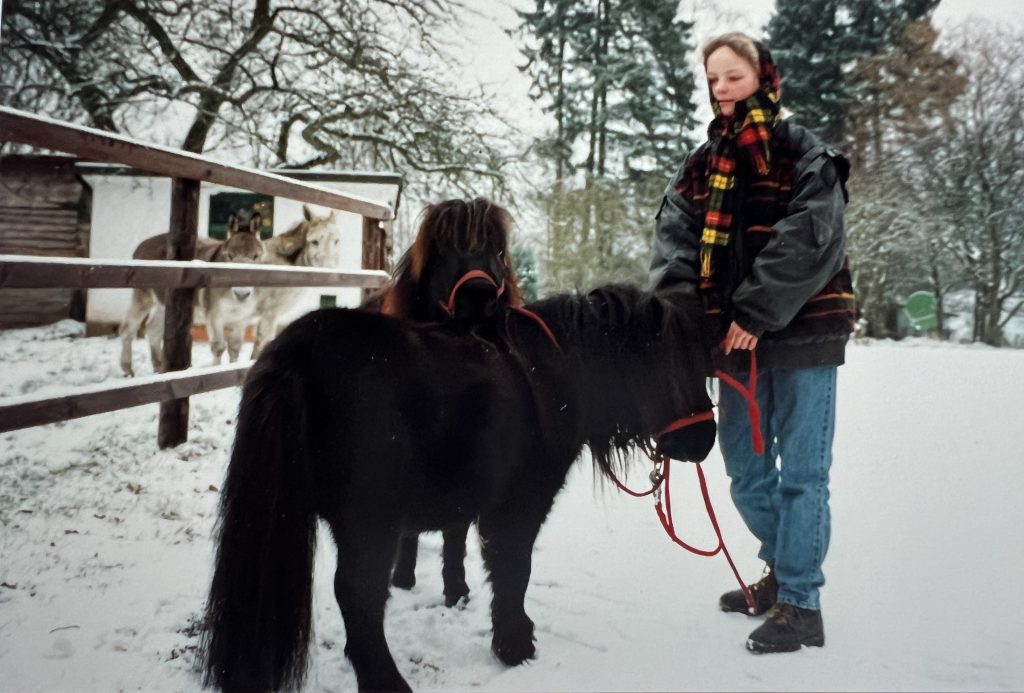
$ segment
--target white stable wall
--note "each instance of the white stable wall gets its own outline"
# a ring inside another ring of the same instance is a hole
[[[171,186],[170,179],[161,177],[82,173],[82,177],[93,190],[89,256],[93,258],[130,259],[135,248],[145,238],[168,231]],[[86,323],[97,326],[119,324],[130,303],[130,289],[89,289],[87,299]],[[362,216],[338,211],[335,221],[341,236],[337,270],[356,270],[361,268],[362,252]],[[395,207],[398,186],[392,184],[316,181],[316,185]],[[304,296],[286,318],[291,319],[319,307],[321,295],[334,295],[338,306],[356,306],[362,297],[360,288],[307,288]],[[302,219],[302,202],[279,197],[274,199],[274,235],[281,234]],[[200,187],[199,235],[206,238],[210,196],[224,192],[247,192],[223,186],[204,183]],[[317,216],[331,212],[329,208],[309,205]]]

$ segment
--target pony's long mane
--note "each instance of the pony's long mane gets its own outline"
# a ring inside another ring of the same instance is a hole
[[[637,448],[648,450],[652,436],[674,420],[710,406],[704,386],[713,369],[703,310],[696,298],[651,294],[628,284],[602,286],[586,293],[553,296],[528,306],[548,323],[569,360],[570,380],[576,389],[577,400],[584,409],[580,417],[585,429],[582,433],[596,463],[605,474],[621,469],[628,455]]]
[[[476,198],[470,201],[455,199],[430,205],[426,208],[414,242],[397,263],[390,282],[377,297],[370,299],[370,303],[379,305],[384,314],[400,317],[409,317],[411,306],[429,260],[436,253],[452,253],[466,255],[488,249],[501,256],[506,273],[505,290],[501,297],[502,303],[509,306],[522,306],[522,295],[510,258],[508,240],[514,223],[508,210],[484,198]]]

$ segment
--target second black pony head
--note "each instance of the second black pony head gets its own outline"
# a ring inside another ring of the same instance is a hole
[[[383,297],[381,308],[383,313],[425,322],[451,321],[476,322],[492,316],[505,306],[519,306],[522,300],[508,253],[508,238],[512,223],[511,215],[503,208],[484,198],[470,200],[452,199],[428,206],[414,242],[399,262],[395,272],[393,285]]]

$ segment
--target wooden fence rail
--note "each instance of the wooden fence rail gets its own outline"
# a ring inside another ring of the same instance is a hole
[[[36,256],[0,254],[0,288],[59,288],[71,286],[81,288],[156,288],[179,287],[197,288],[243,286],[324,286],[374,288],[386,281],[389,274],[380,270],[341,271],[328,269],[255,264],[129,260],[96,260],[89,258],[55,258]]]
[[[329,286],[374,288],[386,282],[386,222],[393,218],[392,210],[385,205],[271,173],[215,161],[199,155],[0,106],[0,139],[73,154],[87,160],[126,165],[172,178],[169,248],[169,261],[157,262],[0,255],[0,288],[100,288],[157,287],[170,288],[166,304],[163,354],[168,371],[182,371],[190,366],[194,291],[198,288],[221,286]],[[273,266],[194,262],[198,223],[199,182],[204,181],[281,197],[362,215],[364,270],[353,272]],[[247,364],[182,373],[167,373],[127,383],[84,388],[53,398],[20,397],[0,399],[0,432],[161,401],[158,441],[160,447],[171,447],[187,440],[188,396],[241,383]]]
[[[42,397],[30,395],[0,399],[0,433],[152,403],[180,399],[212,390],[241,385],[250,365],[246,363],[195,369],[184,372],[166,373],[137,378],[114,385],[106,384],[69,389],[66,393],[55,397]]]
[[[267,195],[283,197],[328,207],[383,221],[390,220],[393,216],[389,207],[313,184],[301,182],[284,176],[242,166],[221,163],[200,155],[157,145],[96,129],[72,124],[0,106],[0,139],[71,153],[88,160],[126,165],[174,178],[221,184]]]

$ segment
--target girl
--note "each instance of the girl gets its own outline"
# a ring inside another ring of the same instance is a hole
[[[845,253],[844,216],[848,163],[803,128],[780,116],[780,76],[765,45],[742,33],[729,33],[708,42],[702,50],[714,114],[707,141],[690,154],[668,187],[657,215],[651,278],[655,290],[700,294],[710,318],[718,322],[721,338],[720,367],[739,382],[755,382],[764,451],[755,444],[745,399],[730,387],[721,387],[719,442],[731,484],[731,495],[748,528],[761,541],[760,557],[767,565],[764,577],[751,587],[759,614],[768,612],[768,619],[750,635],[746,647],[756,653],[791,651],[825,644],[818,589],[825,583],[821,567],[828,546],[830,527],[828,479],[834,430],[836,377],[855,318],[854,296]],[[719,604],[724,611],[748,611],[740,590],[723,594]],[[672,457],[671,433],[658,442],[664,452]]]

